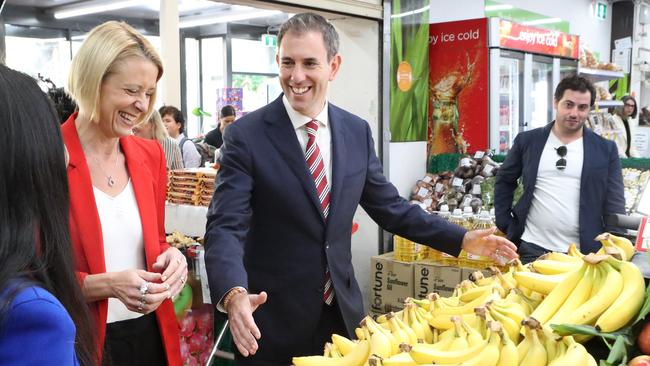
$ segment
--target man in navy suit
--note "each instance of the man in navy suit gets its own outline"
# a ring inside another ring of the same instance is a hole
[[[624,214],[624,194],[620,161],[615,143],[598,136],[584,125],[596,96],[594,87],[587,79],[573,75],[562,80],[557,86],[554,97],[554,106],[557,118],[546,126],[521,133],[516,137],[514,143],[497,175],[495,191],[496,226],[506,234],[509,239],[518,244],[518,251],[523,263],[530,262],[546,252],[555,251],[566,252],[570,243],[576,243],[583,253],[596,252],[601,245],[593,239],[600,233],[606,230],[604,219],[606,215],[619,213]],[[523,179],[524,193],[513,208],[513,195],[519,177]]]
[[[296,15],[283,24],[278,35],[278,53],[279,77],[284,94],[272,103],[249,114],[227,127],[215,194],[209,210],[206,234],[206,264],[213,303],[227,313],[236,349],[236,365],[289,365],[293,356],[320,354],[327,339],[334,333],[351,336],[363,315],[362,297],[351,263],[351,222],[359,204],[386,230],[455,255],[463,248],[472,253],[508,259],[516,257],[516,247],[506,239],[493,235],[494,229],[469,232],[409,204],[383,176],[368,123],[328,102],[326,97],[329,82],[335,78],[342,60],[338,52],[338,36],[333,26],[318,14],[305,13]]]

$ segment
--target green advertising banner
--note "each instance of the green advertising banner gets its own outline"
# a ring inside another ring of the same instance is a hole
[[[391,18],[390,94],[390,120],[391,142],[423,141],[427,140],[428,90],[428,77],[429,73],[428,60],[429,14],[429,0],[394,0]]]

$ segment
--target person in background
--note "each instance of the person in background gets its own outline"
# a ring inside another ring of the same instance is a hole
[[[383,175],[381,165],[376,155],[370,127],[366,121],[335,106],[326,99],[329,82],[334,80],[341,64],[341,56],[338,52],[338,33],[326,19],[314,13],[301,13],[291,18],[281,26],[278,37],[278,54],[279,78],[284,94],[266,106],[246,115],[227,127],[222,148],[221,167],[217,173],[216,190],[209,208],[205,239],[205,259],[212,300],[218,310],[226,312],[236,348],[236,365],[286,366],[291,363],[291,357],[322,353],[325,342],[335,333],[351,337],[363,316],[363,301],[351,261],[351,234],[353,217],[359,204],[383,229],[457,256],[462,248],[471,253],[506,259],[516,258],[516,247],[506,239],[493,235],[495,228],[469,232],[421,209],[400,197],[397,190]]]
[[[74,274],[73,255],[68,224],[69,201],[65,150],[61,136],[58,118],[46,96],[29,76],[0,65],[0,115],[5,131],[0,136],[0,255],[0,365],[94,365],[96,351],[90,317]]]
[[[166,244],[164,219],[167,173],[165,156],[159,143],[131,136],[133,127],[148,119],[153,110],[157,83],[163,72],[161,59],[149,41],[125,22],[108,21],[92,29],[72,60],[67,87],[78,106],[78,113],[73,114],[61,128],[70,157],[68,176],[71,193],[70,218],[72,240],[76,255],[76,272],[85,298],[97,323],[98,344],[103,354],[103,363],[110,365],[181,365],[179,331],[171,298],[180,292],[187,278],[187,264],[182,252]]]
[[[605,215],[625,213],[623,184],[620,160],[615,143],[596,134],[583,126],[597,95],[591,81],[573,74],[561,80],[555,91],[554,104],[556,119],[545,126],[518,134],[497,175],[495,187],[495,203],[496,225],[509,239],[518,244],[518,251],[522,262],[529,263],[548,251],[566,252],[571,243],[576,243],[583,253],[596,252],[602,245],[593,239],[599,234],[609,229],[604,226]],[[513,195],[521,176],[523,181],[524,193],[513,208]]]
[[[220,148],[223,142],[223,133],[226,127],[230,124],[234,122],[236,118],[236,111],[234,107],[230,105],[225,105],[220,111],[220,116],[219,121],[216,127],[205,136],[204,142],[218,149]]]
[[[160,115],[158,111],[154,110],[149,119],[141,123],[134,127],[133,132],[136,136],[146,139],[158,141],[162,146],[166,159],[168,171],[169,170],[183,169],[183,164],[181,151],[177,142],[170,137],[163,123]]]
[[[614,125],[614,129],[621,131],[616,141],[620,157],[622,158],[639,157],[633,143],[633,123],[632,119],[636,118],[638,113],[638,109],[636,101],[634,97],[627,95],[621,99],[624,105],[616,108],[612,117]]]
[[[185,120],[183,114],[178,108],[171,106],[162,106],[159,110],[163,122],[170,136],[176,140],[180,147],[184,165],[185,168],[195,168],[200,166],[201,160],[201,156],[193,142],[188,139],[184,134],[185,128]]]

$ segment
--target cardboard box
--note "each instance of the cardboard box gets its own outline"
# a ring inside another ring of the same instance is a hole
[[[450,266],[446,266],[434,261],[423,261],[414,263],[414,297],[419,298],[424,298],[428,293],[435,292],[444,297],[448,297],[452,295],[456,285],[461,281],[461,268]]]
[[[406,298],[414,296],[413,277],[413,263],[407,262],[395,261],[393,252],[371,257],[370,284],[370,309],[373,313],[382,314],[402,309],[404,305],[403,303]]]

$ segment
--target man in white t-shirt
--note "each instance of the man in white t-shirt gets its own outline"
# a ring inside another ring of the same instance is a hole
[[[584,127],[584,123],[595,100],[595,89],[587,79],[573,75],[562,80],[556,89],[554,97],[554,107],[556,111],[556,120],[543,127],[521,133],[516,138],[497,176],[495,191],[496,224],[517,246],[522,263],[530,262],[548,251],[566,252],[570,243],[576,243],[583,253],[596,252],[601,246],[594,238],[600,233],[607,230],[604,223],[605,216],[618,213],[624,214],[624,194],[620,161],[615,143],[599,136],[589,129]],[[521,176],[524,192],[517,204],[513,206],[513,194]]]
[[[184,133],[185,125],[185,120],[183,114],[178,108],[171,106],[162,106],[159,111],[163,122],[170,136],[176,140],[180,147],[184,166],[186,168],[195,168],[201,166],[201,156],[193,142],[186,137]]]

